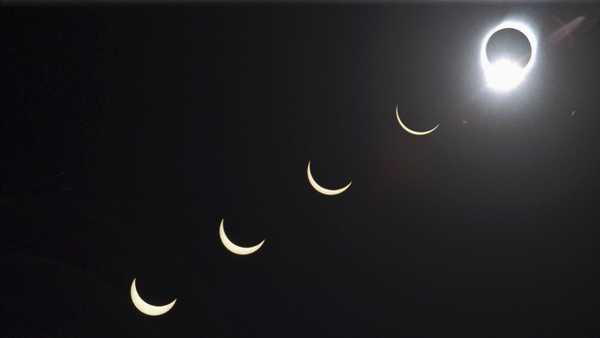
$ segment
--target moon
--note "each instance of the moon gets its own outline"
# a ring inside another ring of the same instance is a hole
[[[536,36],[531,28],[524,23],[512,21],[505,21],[489,31],[483,38],[480,53],[480,61],[488,87],[499,92],[506,92],[517,87],[522,83],[526,76],[532,69],[536,61],[538,45]],[[530,59],[526,65],[522,67],[515,62],[507,59],[502,59],[491,63],[487,54],[487,45],[491,37],[497,32],[504,29],[514,29],[525,35],[530,45],[531,53]]]
[[[164,314],[171,310],[175,304],[177,299],[174,300],[168,304],[161,306],[157,306],[149,304],[142,299],[139,295],[136,286],[136,279],[134,278],[130,289],[130,293],[131,299],[135,307],[141,312],[149,316],[159,316]]]
[[[230,241],[225,232],[224,227],[224,220],[221,220],[219,231],[220,240],[226,249],[231,252],[238,255],[249,255],[257,251],[261,248],[265,241],[265,239],[256,245],[249,247],[245,247],[239,246],[234,243]]]
[[[338,195],[344,192],[350,187],[352,183],[351,181],[345,186],[341,188],[337,189],[328,189],[323,187],[316,182],[316,181],[313,177],[310,166],[311,162],[309,160],[307,168],[307,177],[310,184],[316,191],[322,194],[330,196]]]
[[[439,126],[439,124],[438,124],[433,128],[429,130],[423,131],[417,131],[409,128],[409,127],[404,124],[400,118],[398,111],[398,106],[396,106],[396,116],[397,120],[402,128],[407,132],[413,135],[420,136],[421,136],[427,135],[435,131]]]

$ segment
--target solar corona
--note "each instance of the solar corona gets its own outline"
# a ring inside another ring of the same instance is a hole
[[[480,51],[480,61],[486,83],[489,88],[497,92],[507,92],[516,88],[522,83],[533,68],[536,62],[538,45],[537,38],[532,29],[524,23],[515,21],[505,21],[490,30],[483,38]],[[493,62],[489,58],[487,52],[487,48],[489,41],[494,34],[505,29],[513,29],[518,31],[526,37],[529,43],[531,51],[530,57],[526,65],[522,67],[514,60],[506,58],[502,58]]]

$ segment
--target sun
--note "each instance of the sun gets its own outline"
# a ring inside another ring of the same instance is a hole
[[[480,60],[484,75],[485,80],[488,87],[498,92],[507,92],[516,88],[521,84],[533,67],[535,63],[537,55],[537,39],[531,28],[523,23],[511,21],[505,21],[488,32],[483,39],[480,54]],[[491,37],[497,32],[506,28],[514,29],[524,34],[530,44],[531,54],[529,61],[523,68],[515,61],[505,58],[491,63],[487,54],[487,45]]]
[[[488,70],[485,72],[486,80],[488,87],[500,92],[507,92],[517,87],[523,80],[525,76],[522,68],[516,63],[508,59],[502,59],[490,64]]]

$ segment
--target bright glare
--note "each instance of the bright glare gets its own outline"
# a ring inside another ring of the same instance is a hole
[[[534,65],[537,57],[537,39],[532,29],[524,23],[512,21],[505,21],[488,32],[483,38],[480,53],[480,61],[488,87],[500,92],[505,92],[514,89],[525,79],[526,75],[530,72]],[[487,44],[492,35],[498,31],[508,28],[517,30],[524,34],[528,40],[531,48],[531,55],[527,64],[523,67],[512,61],[507,59],[502,59],[493,63],[489,60],[486,52]]]
[[[489,65],[489,67],[485,74],[488,86],[495,90],[504,92],[516,88],[522,81],[525,75],[523,69],[517,64],[507,59],[502,59]]]

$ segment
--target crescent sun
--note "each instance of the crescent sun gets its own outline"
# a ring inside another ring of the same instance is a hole
[[[310,184],[316,191],[322,194],[330,196],[338,195],[342,193],[348,189],[351,185],[352,183],[351,181],[345,186],[341,188],[337,189],[329,189],[325,188],[318,184],[314,178],[313,177],[310,166],[311,162],[309,160],[307,168],[307,177]]]
[[[419,131],[413,130],[406,126],[402,121],[399,116],[398,110],[398,106],[396,106],[396,116],[397,120],[402,128],[407,132],[414,135],[419,136],[423,136],[431,133],[436,130],[439,126],[439,124],[437,125],[433,128],[429,130],[425,131]]]
[[[134,278],[130,288],[130,293],[131,299],[135,307],[141,312],[149,316],[159,316],[164,314],[171,310],[175,304],[177,299],[174,300],[168,304],[161,306],[157,306],[149,304],[142,299],[139,295],[136,286],[136,279]]]
[[[235,254],[240,255],[249,255],[257,251],[261,248],[265,241],[265,239],[256,245],[249,247],[245,247],[239,246],[234,243],[230,241],[225,232],[224,227],[224,220],[221,220],[219,231],[219,236],[222,243],[227,250]]]

